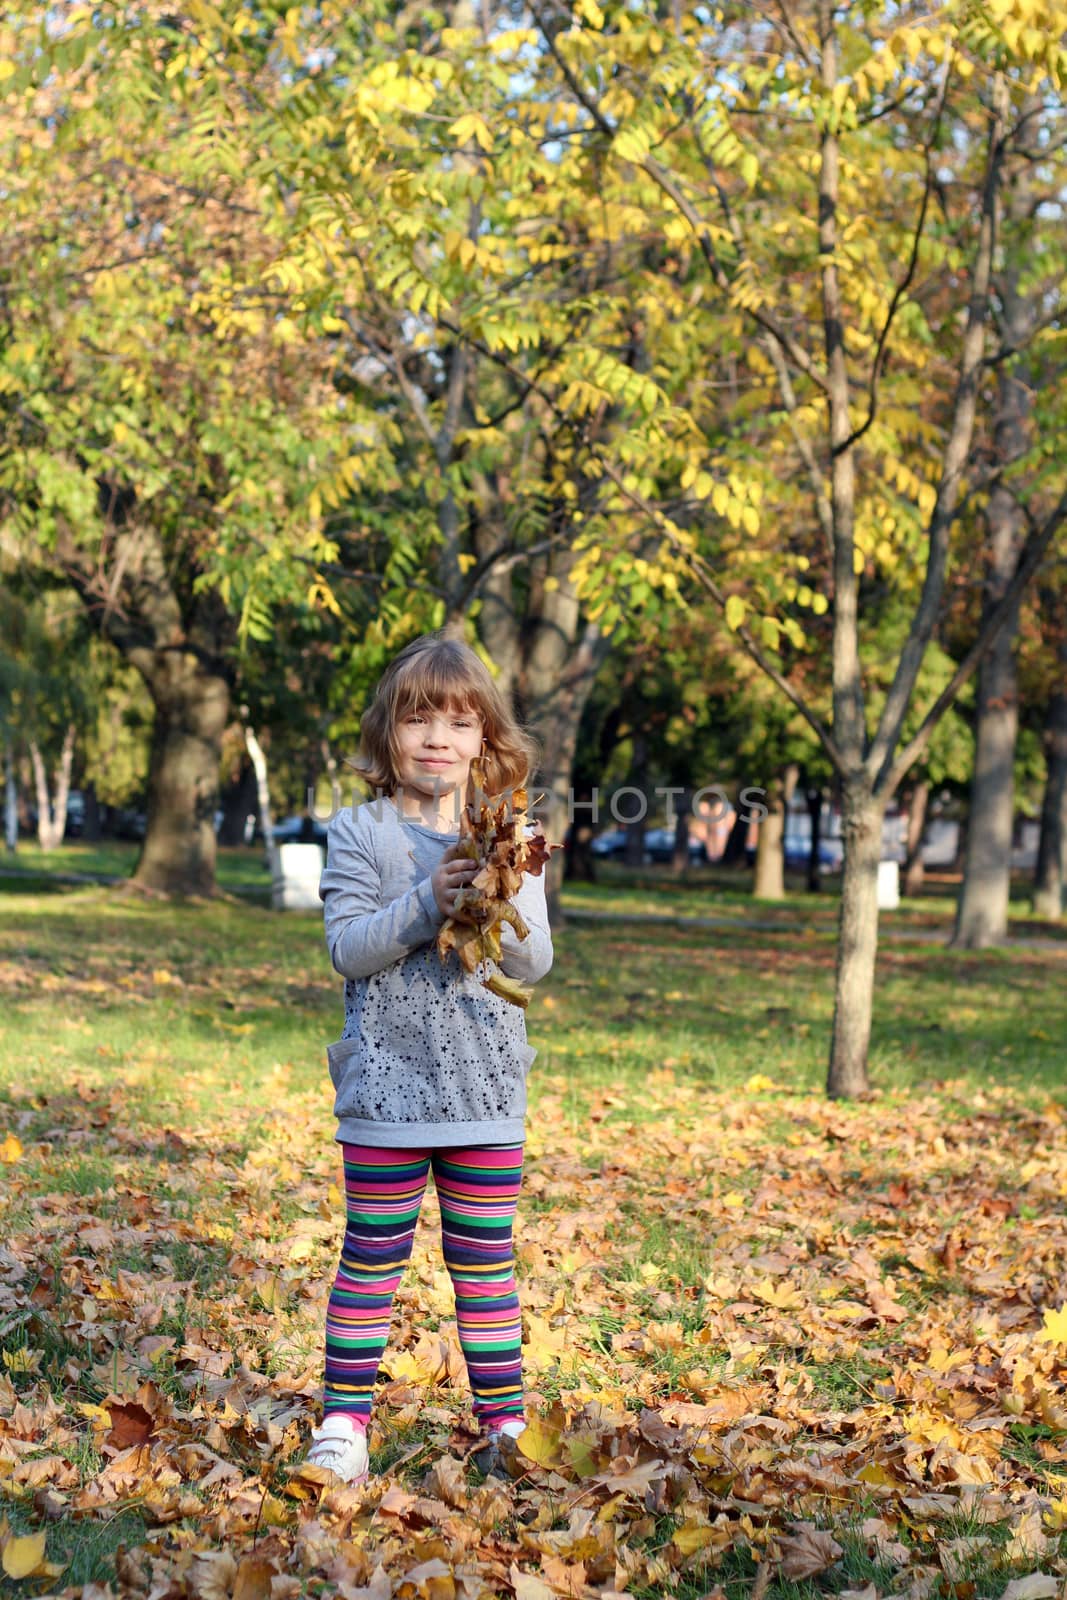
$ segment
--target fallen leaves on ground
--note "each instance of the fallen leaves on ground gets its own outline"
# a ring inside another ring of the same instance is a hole
[[[995,1575],[1008,1600],[1053,1600],[1067,1578],[1067,1160],[1062,1109],[1026,1107],[1001,1090],[843,1108],[800,1096],[718,1094],[659,1068],[647,1076],[639,1121],[624,1096],[596,1091],[590,1123],[568,1134],[564,1080],[544,1080],[530,1136],[519,1250],[531,1417],[505,1481],[481,1482],[467,1459],[475,1441],[433,1198],[428,1196],[412,1265],[401,1289],[370,1441],[379,1475],[358,1491],[303,1463],[321,1395],[321,1327],[342,1229],[324,1104],[297,1096],[266,1117],[252,1147],[239,1155],[210,1123],[178,1132],[126,1125],[122,1085],[11,1099],[8,1109],[22,1153],[7,1163],[0,1251],[0,1482],[13,1520],[0,1524],[0,1562],[10,1581],[100,1600],[107,1587],[62,1585],[59,1528],[136,1509],[150,1530],[142,1543],[118,1551],[113,1592],[161,1600],[286,1600],[319,1579],[345,1600],[541,1600],[648,1593],[740,1574],[755,1586],[808,1581],[837,1592],[861,1560],[881,1576],[855,1593],[970,1596],[976,1571]],[[111,1183],[80,1195],[49,1182],[57,1160],[74,1147],[110,1163]]]

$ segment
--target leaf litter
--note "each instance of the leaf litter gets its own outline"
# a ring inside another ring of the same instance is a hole
[[[228,1154],[215,1125],[162,1134],[127,1126],[124,1091],[77,1084],[56,1096],[14,1092],[4,1157],[5,1220],[0,1249],[0,1484],[10,1511],[0,1522],[0,1565],[19,1592],[158,1600],[282,1600],[323,1587],[347,1600],[453,1600],[721,1593],[801,1582],[871,1600],[886,1592],[970,1600],[978,1580],[1012,1600],[1053,1600],[1067,1582],[1067,1150],[1062,1106],[1025,1107],[995,1088],[840,1108],[754,1078],[746,1094],[712,1092],[658,1068],[643,1084],[640,1120],[624,1094],[593,1090],[591,1116],[577,1133],[564,1112],[567,1080],[546,1078],[531,1126],[518,1240],[530,1419],[505,1480],[481,1480],[469,1459],[476,1438],[431,1196],[397,1305],[371,1432],[373,1480],[358,1490],[303,1462],[321,1396],[321,1327],[343,1222],[319,1097],[294,1095],[243,1158]],[[149,1529],[142,1544],[117,1549],[113,1581],[64,1585],[59,1530],[135,1508]],[[55,1186],[55,1150],[72,1144],[110,1166],[112,1182],[84,1195]],[[848,1560],[860,1556],[879,1577],[850,1589]]]

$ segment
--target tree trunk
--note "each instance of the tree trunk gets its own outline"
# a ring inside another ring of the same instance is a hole
[[[960,948],[984,948],[1003,938],[1007,932],[1014,805],[1014,760],[1018,726],[1018,693],[1014,643],[1019,621],[1018,602],[979,666],[975,771],[971,799],[971,824],[953,944]],[[1024,512],[1007,486],[996,484],[986,506],[987,554],[983,620],[1002,599],[1014,575],[1026,532]],[[995,462],[1004,467],[1024,454],[1031,443],[1033,395],[1026,374],[1007,359],[998,366],[993,438]],[[1021,253],[1018,244],[1000,279],[1003,342],[1008,349],[1023,350],[1032,335],[1036,309],[1020,291]],[[1032,175],[1024,164],[1005,190],[1004,217],[1017,223],[1030,215]]]
[[[637,789],[645,800],[645,805],[639,805],[636,795],[626,794],[623,814],[629,818],[632,809],[637,814],[624,824],[626,835],[624,860],[627,865],[640,867],[644,860],[644,838],[646,822],[648,760],[647,755],[647,738],[640,730],[634,733],[630,789]]]
[[[542,822],[547,841],[564,844],[573,815],[571,780],[581,714],[596,676],[606,656],[611,638],[592,622],[579,629],[579,602],[565,578],[560,578],[559,587],[543,593],[530,608],[536,619],[534,636],[522,664],[521,680],[516,689],[517,712],[541,745],[541,761],[529,784],[531,814]],[[561,899],[565,851],[553,851],[546,870],[546,895],[552,928],[563,926]]]
[[[217,806],[222,739],[229,716],[230,691],[227,679],[206,669],[192,652],[179,648],[169,651],[138,650],[136,660],[153,700],[155,711],[149,770],[149,798],[146,835],[131,882],[149,892],[178,896],[210,896],[215,892],[216,837],[214,817]]]
[[[37,833],[41,849],[48,852],[62,844],[66,828],[67,808],[76,728],[71,723],[65,731],[60,760],[55,773],[55,799],[50,794],[45,764],[37,740],[28,741],[34,776],[38,810]]]
[[[1047,775],[1043,799],[1039,849],[1035,873],[1034,914],[1050,920],[1058,920],[1064,911],[1064,891],[1067,886],[1067,688],[1054,691],[1049,703],[1044,734]]]
[[[85,569],[69,529],[65,530],[62,555],[69,579],[79,593],[91,621],[141,675],[154,704],[154,718],[148,779],[148,810],[146,834],[131,882],[150,893],[205,896],[214,894],[216,850],[214,817],[218,802],[222,741],[229,711],[230,687],[224,666],[235,637],[235,623],[216,589],[195,592],[196,567],[183,570],[179,588],[161,535],[152,526],[127,522],[112,524],[111,550],[115,582],[101,583],[99,573]]]
[[[805,796],[810,820],[810,846],[807,870],[807,892],[818,893],[822,889],[820,856],[822,821],[822,812],[824,801],[823,789],[819,788],[807,788]]]
[[[258,802],[255,770],[251,763],[242,761],[236,778],[222,788],[220,798],[223,816],[218,835],[218,844],[228,846],[237,846],[245,843],[248,817],[257,812]]]
[[[84,792],[85,804],[85,817],[83,837],[87,842],[98,842],[102,834],[102,824],[100,803],[97,796],[95,782],[90,780],[86,783]]]
[[[5,738],[4,745],[5,792],[4,811],[4,824],[5,846],[7,853],[13,854],[17,851],[18,831],[18,795],[13,745],[9,739]]]
[[[245,724],[245,740],[255,774],[260,821],[264,839],[268,864],[273,880],[280,875],[280,861],[273,834],[273,822],[268,783],[267,762],[263,749],[250,726]]]
[[[844,841],[844,869],[839,920],[833,1028],[827,1089],[831,1098],[851,1098],[869,1093],[868,1066],[878,928],[877,887],[878,864],[881,856],[884,801],[873,798],[864,783],[845,780],[842,795],[842,829]]]
[[[675,833],[672,853],[671,868],[673,874],[677,876],[689,868],[690,860],[689,853],[690,819],[692,807],[693,790],[691,786],[686,786],[680,798],[675,818]]]
[[[746,844],[749,826],[749,821],[738,805],[735,809],[734,820],[720,859],[720,865],[733,867],[746,864]]]
[[[564,881],[597,882],[596,857],[591,848],[595,831],[591,818],[591,810],[582,805],[583,801],[592,802],[592,788],[585,784],[575,791],[575,816],[566,833],[564,859]]]
[[[789,804],[795,791],[799,775],[798,765],[792,762],[775,780],[768,798],[768,814],[759,824],[753,893],[754,898],[780,900],[785,898],[784,861],[784,833]]]
[[[924,880],[924,866],[922,858],[922,846],[925,833],[930,790],[930,783],[926,778],[915,782],[909,797],[905,858],[903,873],[903,892],[906,897],[917,897],[921,891]]]
[[[1007,932],[1014,797],[1014,761],[1018,722],[1014,638],[1018,615],[1002,630],[979,667],[976,756],[965,861],[953,945],[958,948],[980,949],[998,942]]]

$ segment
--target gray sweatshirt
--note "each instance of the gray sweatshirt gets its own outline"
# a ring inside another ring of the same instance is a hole
[[[524,1011],[482,987],[494,964],[487,962],[469,975],[453,950],[441,961],[434,942],[445,919],[436,904],[429,876],[459,832],[441,833],[401,814],[393,800],[384,796],[338,813],[329,823],[326,865],[320,881],[327,944],[334,967],[344,977],[345,1023],[341,1038],[327,1049],[338,1123],[337,1141],[388,1147],[434,1147],[523,1142],[527,1072],[537,1052],[527,1044]],[[532,984],[549,972],[553,957],[543,877],[526,875],[512,901],[530,931],[522,942],[508,924],[502,925],[502,969],[506,975]]]

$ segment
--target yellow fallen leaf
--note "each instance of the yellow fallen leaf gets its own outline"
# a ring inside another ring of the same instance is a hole
[[[105,1406],[89,1402],[80,1402],[73,1408],[80,1414],[93,1421],[94,1425],[106,1428],[111,1428],[111,1414]]]
[[[742,1208],[745,1204],[745,1195],[736,1191],[731,1191],[722,1197],[721,1204],[727,1208],[734,1209]]]
[[[46,1532],[42,1530],[35,1533],[11,1537],[5,1542],[0,1560],[4,1572],[12,1579],[20,1579],[32,1575],[44,1560],[46,1543]]]
[[[876,1462],[869,1462],[858,1472],[857,1477],[862,1481],[876,1486],[897,1487],[900,1482],[882,1466]]]
[[[564,1442],[568,1459],[576,1474],[581,1477],[592,1476],[598,1469],[598,1462],[593,1449],[588,1441],[580,1438],[567,1438]]]
[[[1045,1511],[1045,1524],[1051,1532],[1062,1532],[1067,1530],[1067,1499],[1058,1499],[1050,1502]]]
[[[770,1306],[780,1309],[800,1309],[804,1303],[803,1297],[793,1288],[787,1284],[775,1284],[770,1278],[765,1278],[751,1290],[755,1298]]]
[[[525,1428],[518,1438],[518,1451],[529,1460],[545,1467],[553,1467],[559,1465],[562,1459],[560,1430],[550,1425],[535,1415],[529,1419]]]
[[[707,1525],[685,1524],[674,1532],[672,1542],[681,1553],[688,1556],[714,1542],[716,1538],[716,1531]]]
[[[7,1163],[12,1163],[20,1159],[23,1154],[23,1147],[17,1136],[9,1132],[0,1146],[0,1161]]]
[[[554,1366],[562,1355],[567,1341],[567,1328],[552,1328],[547,1319],[528,1311],[523,1313],[527,1336],[523,1347],[525,1356],[535,1370]]]
[[[281,1292],[279,1280],[276,1276],[255,1285],[255,1292],[266,1309],[274,1311],[277,1307]]]
[[[36,1373],[39,1369],[42,1358],[43,1352],[39,1350],[31,1350],[27,1348],[20,1348],[15,1350],[3,1352],[3,1361],[9,1371],[19,1373]]]
[[[1042,1329],[1037,1336],[1039,1340],[1067,1347],[1067,1303],[1057,1310],[1045,1309]]]
[[[746,1080],[744,1087],[748,1092],[762,1092],[773,1091],[778,1087],[774,1081],[762,1073],[756,1073]]]
[[[824,1316],[834,1321],[861,1321],[874,1318],[870,1307],[862,1303],[849,1300],[841,1300],[825,1308]]]

